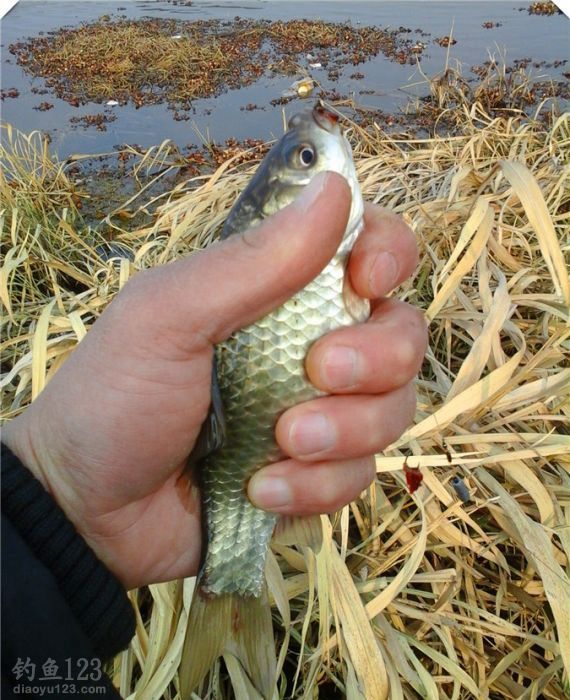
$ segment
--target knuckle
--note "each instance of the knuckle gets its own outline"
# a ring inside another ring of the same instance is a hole
[[[248,260],[252,256],[252,252],[263,248],[265,243],[265,237],[260,234],[260,226],[255,226],[249,228],[240,235],[236,237],[236,247],[238,247],[240,255],[246,255]]]
[[[420,369],[427,349],[428,333],[427,325],[422,313],[417,309],[404,302],[394,300],[388,308],[379,310],[377,317],[380,322],[379,329],[385,339],[387,333],[391,339],[389,354],[391,365],[390,377],[392,386],[400,386],[408,382]]]
[[[139,272],[129,279],[119,293],[116,298],[121,304],[128,306],[128,308],[137,308],[149,301],[149,290],[156,290],[161,288],[162,274],[161,268],[154,268],[145,270]]]
[[[359,471],[359,483],[360,485],[359,492],[363,490],[369,486],[375,478],[376,474],[376,467],[374,455],[369,455],[361,460],[361,465]]]
[[[145,273],[141,272],[130,279],[128,281],[111,302],[105,309],[100,320],[104,320],[106,324],[113,324],[122,323],[124,318],[132,318],[136,316],[136,311],[140,308],[145,296],[145,290],[146,284],[144,279],[141,279]]]
[[[412,305],[408,305],[411,310],[411,319],[414,324],[419,327],[422,332],[427,335],[427,325],[424,314],[420,309]]]
[[[403,310],[406,330],[409,334],[412,341],[419,347],[424,348],[424,353],[427,346],[428,333],[428,329],[426,321],[422,311],[419,309],[409,304],[404,303]]]
[[[373,415],[375,428],[371,430],[370,441],[371,452],[378,452],[399,438],[402,433],[414,420],[416,405],[416,394],[414,386],[411,382],[403,387],[394,391],[389,398],[380,398]]]
[[[350,481],[347,485],[347,489],[342,493],[343,501],[342,505],[357,498],[365,489],[369,487],[376,475],[375,460],[371,450],[369,454],[357,460],[352,461],[347,467],[346,472],[350,477]]]
[[[339,489],[338,479],[334,479],[334,474],[331,474],[329,469],[323,469],[322,478],[319,479],[318,490],[316,490],[319,507],[319,512],[327,512],[334,509],[342,499],[342,494],[343,488]]]
[[[382,217],[384,225],[390,228],[391,233],[394,238],[407,244],[412,244],[415,248],[416,244],[416,241],[414,233],[410,226],[405,221],[402,216],[394,213],[385,211]]]
[[[422,312],[418,309],[412,307],[413,309],[412,321],[416,336],[418,346],[421,351],[420,356],[421,354],[420,364],[427,350],[429,341],[429,334],[427,322]]]
[[[415,416],[417,404],[417,392],[414,384],[410,382],[404,389],[403,406],[404,404],[404,415],[406,419],[406,427],[410,425],[413,421]]]
[[[396,386],[403,385],[410,381],[416,374],[421,364],[422,358],[416,343],[408,339],[400,341],[396,354],[396,367],[392,377],[393,381]]]
[[[417,251],[417,241],[416,236],[412,228],[405,222],[403,218],[399,217],[399,233],[404,242],[416,251]]]
[[[367,455],[367,457],[315,464],[305,468],[312,470],[304,475],[302,489],[298,482],[295,489],[295,504],[291,511],[299,514],[305,514],[334,512],[358,497],[361,492],[368,487],[375,477],[375,464],[373,456]],[[311,488],[306,488],[309,481]]]
[[[414,249],[417,249],[416,237],[413,230],[406,222],[402,216],[391,213],[389,217],[386,217],[391,228],[392,234],[399,242]]]

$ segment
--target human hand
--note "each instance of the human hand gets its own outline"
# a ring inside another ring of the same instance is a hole
[[[251,231],[171,264],[139,273],[124,287],[33,404],[4,428],[3,440],[49,490],[95,552],[128,588],[197,573],[201,550],[199,496],[195,488],[188,492],[180,478],[209,406],[213,346],[276,307],[318,274],[335,252],[344,231],[350,206],[350,190],[340,175],[318,175],[295,202]],[[416,397],[411,383],[425,354],[427,331],[421,313],[406,304],[382,296],[410,275],[418,260],[413,234],[400,218],[367,204],[364,229],[352,252],[349,271],[356,292],[373,300],[369,323],[332,332],[313,345],[306,360],[307,374],[316,386],[334,394],[294,407],[279,417],[275,437],[289,458],[260,470],[249,482],[249,496],[257,506],[280,513],[302,515],[333,511],[357,497],[374,478],[373,454],[397,438],[413,418]],[[330,426],[327,444],[317,445],[321,426]]]

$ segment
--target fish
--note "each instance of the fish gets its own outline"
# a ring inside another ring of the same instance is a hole
[[[356,296],[346,271],[351,249],[363,226],[363,202],[349,142],[341,130],[338,116],[319,100],[311,110],[296,114],[289,120],[286,132],[269,151],[228,215],[221,233],[221,240],[244,233],[292,202],[318,172],[334,171],[342,175],[349,184],[352,200],[346,229],[335,255],[317,277],[278,308],[260,320],[234,333],[228,340],[216,346],[212,376],[212,403],[191,459],[202,498],[203,538],[205,544],[189,614],[179,673],[181,698],[189,698],[218,657],[228,652],[237,657],[262,698],[272,698],[275,687],[275,659],[272,625],[265,578],[265,565],[269,543],[277,521],[277,515],[256,508],[246,497],[247,482],[255,471],[284,457],[275,440],[276,419],[288,408],[323,394],[308,381],[303,361],[314,341],[335,328],[364,322],[370,315],[369,301]]]

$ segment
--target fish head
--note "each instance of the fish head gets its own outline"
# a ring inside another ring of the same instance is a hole
[[[266,156],[248,185],[234,206],[225,224],[222,239],[233,233],[243,231],[291,203],[320,171],[334,171],[343,176],[348,183],[352,194],[351,210],[340,251],[350,248],[361,225],[363,212],[363,202],[355,170],[350,143],[341,131],[338,116],[319,101],[312,110],[294,115],[289,121],[287,130]]]
[[[311,111],[296,114],[289,120],[288,129],[277,146],[277,160],[275,189],[293,192],[297,195],[299,190],[310,182],[321,171],[335,171],[346,179],[352,194],[352,203],[346,233],[350,232],[361,219],[363,212],[363,203],[357,178],[350,144],[341,130],[338,115],[327,108],[320,100]]]

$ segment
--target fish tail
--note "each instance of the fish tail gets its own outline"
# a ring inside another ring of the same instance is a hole
[[[191,604],[179,671],[180,693],[182,700],[188,700],[192,693],[202,681],[218,657],[222,655],[230,635],[231,612],[232,604],[231,596],[207,597],[200,589],[199,578],[195,587]]]
[[[265,700],[271,700],[275,686],[276,663],[271,613],[265,584],[261,597],[244,596],[234,593],[212,596],[201,591],[199,579],[195,588],[191,605],[179,672],[181,700],[187,700],[202,681],[218,657],[226,653],[232,654],[239,660],[251,682]]]

